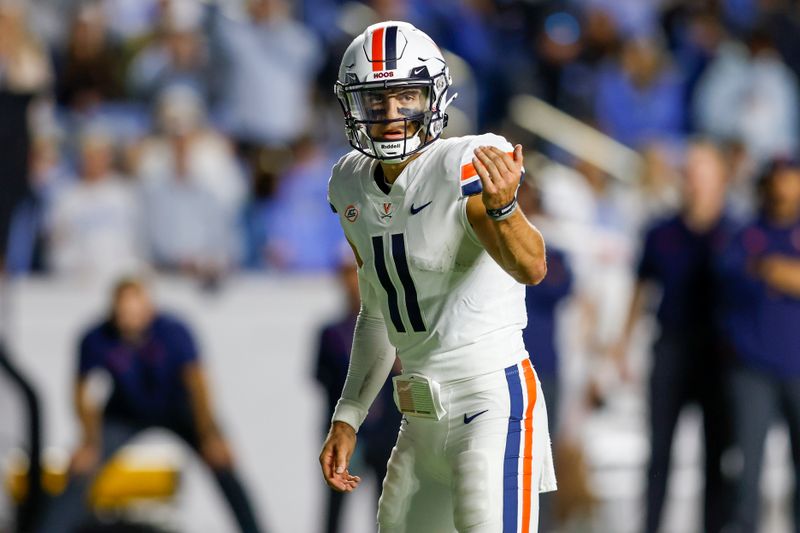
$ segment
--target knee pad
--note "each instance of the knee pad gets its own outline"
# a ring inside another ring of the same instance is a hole
[[[415,463],[414,453],[410,446],[404,446],[399,442],[392,451],[387,467],[387,473],[382,486],[382,491],[378,506],[378,514],[377,519],[382,531],[391,531],[394,526],[402,525],[405,521],[405,515],[410,505],[410,499],[418,487],[419,483],[414,473]]]
[[[500,524],[502,517],[498,506],[502,506],[501,492],[502,484],[502,472],[493,472],[491,464],[485,451],[480,450],[469,450],[459,454],[456,459],[453,481],[454,499],[454,518],[456,527],[460,531],[465,531],[480,525]]]

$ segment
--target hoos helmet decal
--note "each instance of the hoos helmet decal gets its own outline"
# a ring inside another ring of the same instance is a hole
[[[346,132],[351,146],[368,156],[391,163],[401,162],[439,138],[447,122],[446,108],[455,97],[447,98],[447,91],[452,83],[448,68],[438,47],[426,34],[405,22],[388,21],[370,26],[350,44],[343,57],[335,87],[335,93],[344,111]]]

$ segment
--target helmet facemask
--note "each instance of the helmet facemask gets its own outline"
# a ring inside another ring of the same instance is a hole
[[[423,149],[439,137],[446,123],[443,101],[449,84],[446,71],[430,78],[345,84],[337,82],[335,90],[345,115],[345,128],[351,145],[365,155],[390,163],[399,163]]]

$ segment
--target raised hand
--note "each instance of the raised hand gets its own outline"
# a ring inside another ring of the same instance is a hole
[[[482,183],[483,188],[482,201],[487,210],[497,210],[509,205],[514,201],[520,181],[523,165],[522,147],[518,143],[511,155],[493,146],[484,146],[476,148],[472,162]]]

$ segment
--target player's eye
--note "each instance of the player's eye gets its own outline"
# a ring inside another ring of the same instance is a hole
[[[369,106],[379,106],[384,104],[385,100],[384,95],[378,94],[369,94],[366,99]]]

